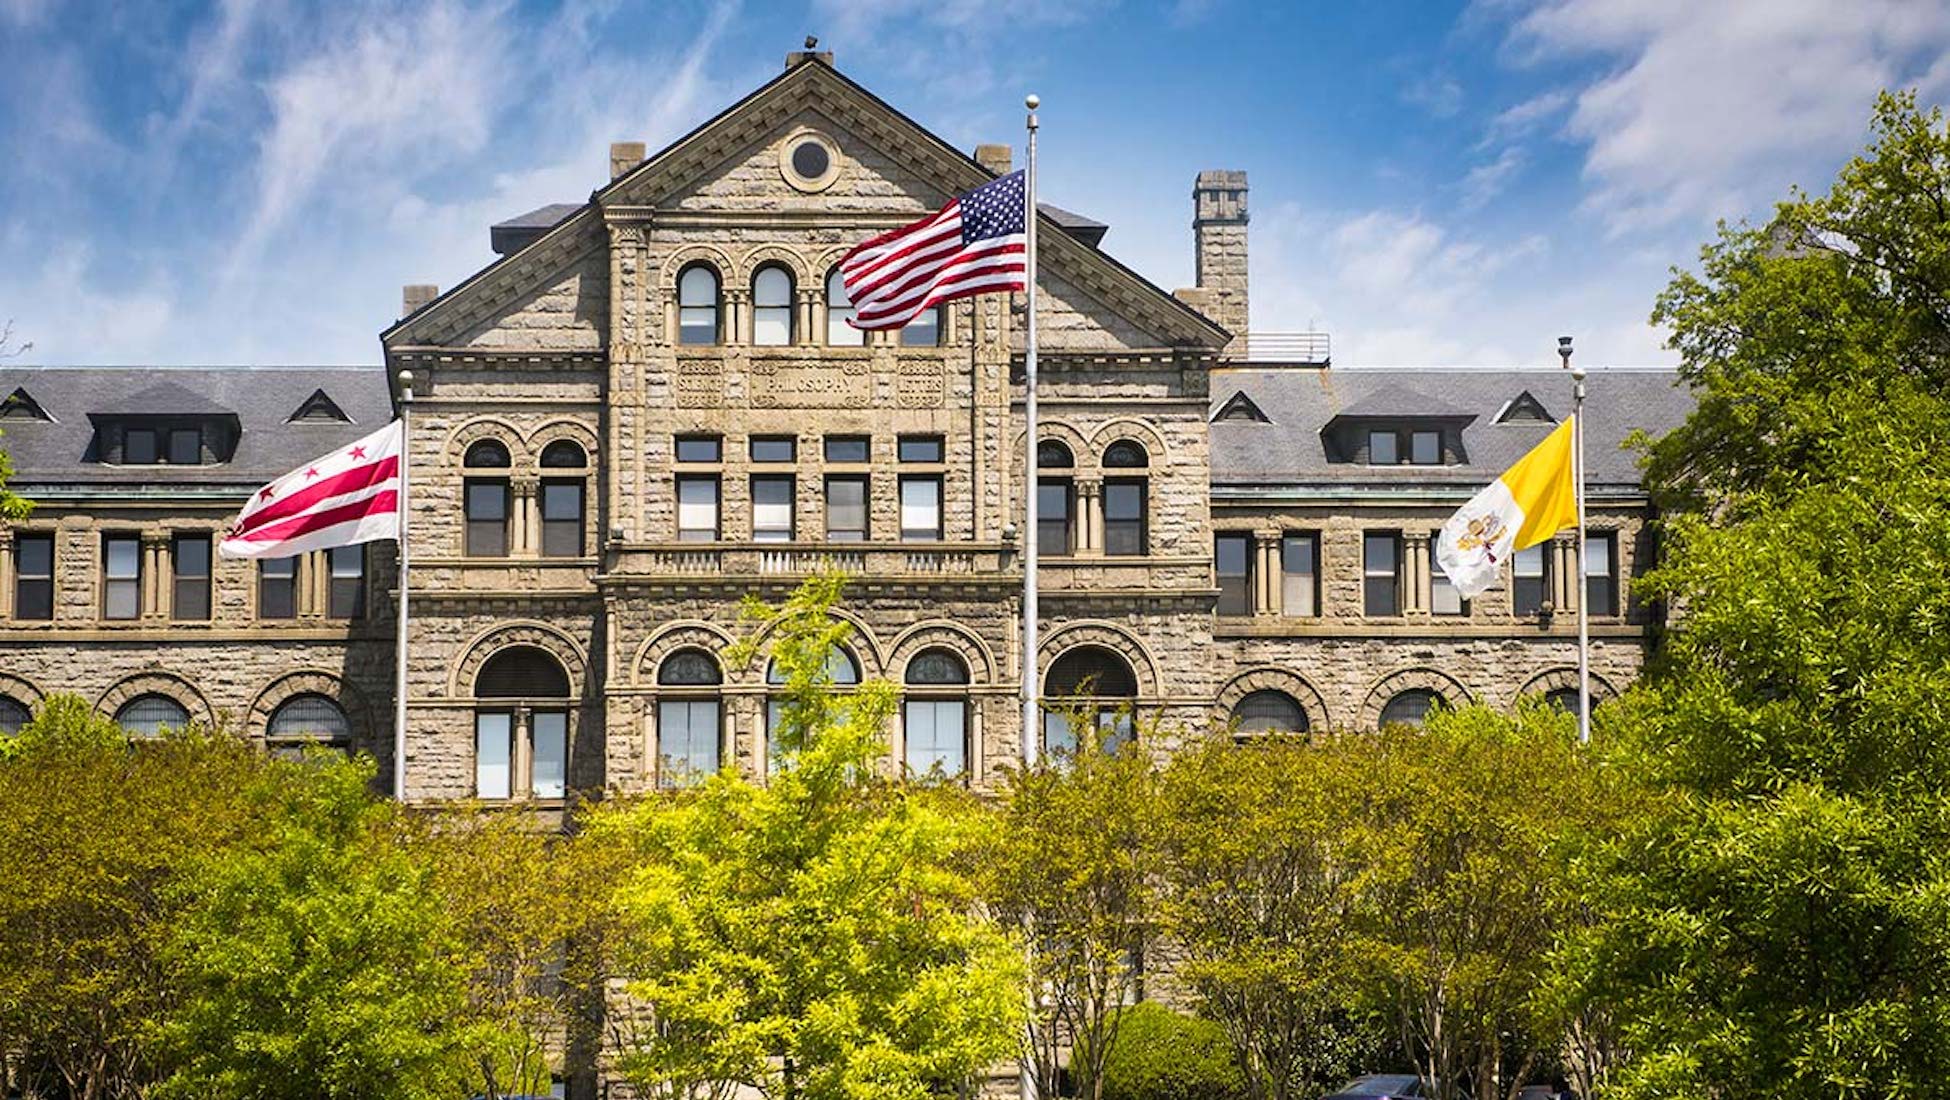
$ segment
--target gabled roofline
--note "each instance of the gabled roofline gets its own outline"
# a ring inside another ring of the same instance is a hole
[[[824,73],[914,131],[960,167],[968,169],[970,187],[997,176],[993,172],[816,55],[809,55],[644,159],[635,166],[592,192],[588,201],[534,241],[494,261],[383,330],[379,336],[384,349],[396,333],[421,317],[432,315],[458,295],[508,264],[550,244],[563,235],[579,232],[591,214],[597,212],[616,191],[653,173],[675,153],[789,82],[812,73]],[[1230,342],[1233,333],[1101,249],[1093,248],[1074,238],[1054,219],[1038,209],[1039,224],[1055,231],[1053,237],[1039,234],[1039,239],[1058,240],[1057,250],[1074,245],[1084,263],[1093,258],[1107,262],[1110,268],[1156,296],[1187,320],[1206,331],[1216,352]]]

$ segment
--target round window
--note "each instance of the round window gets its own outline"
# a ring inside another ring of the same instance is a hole
[[[796,189],[811,193],[825,190],[838,178],[841,166],[837,148],[828,136],[806,128],[789,135],[780,147],[780,171],[785,180]]]
[[[791,163],[796,174],[808,180],[813,180],[825,175],[830,165],[830,157],[824,146],[813,140],[806,140],[798,143],[791,152]]]

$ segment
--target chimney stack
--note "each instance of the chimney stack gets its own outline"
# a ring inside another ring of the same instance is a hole
[[[1199,289],[1209,292],[1212,306],[1207,315],[1233,333],[1236,346],[1242,346],[1249,320],[1247,227],[1249,221],[1247,199],[1247,173],[1239,170],[1209,170],[1198,173],[1194,189],[1195,279]]]
[[[610,147],[610,180],[617,179],[643,161],[646,155],[646,146],[644,142],[613,142]]]
[[[997,176],[1005,175],[1012,170],[1012,147],[1005,144],[979,144],[974,151],[974,159]]]
[[[403,287],[402,296],[402,317],[410,316],[439,296],[439,286],[431,284],[408,284]]]

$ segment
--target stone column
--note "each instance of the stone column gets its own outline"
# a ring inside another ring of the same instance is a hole
[[[511,752],[510,799],[528,799],[532,788],[532,712],[528,706],[518,706],[515,710]]]
[[[514,499],[511,515],[513,532],[511,538],[510,557],[533,558],[539,555],[539,510],[538,493],[539,479],[533,475],[510,479]]]
[[[1254,614],[1264,616],[1281,614],[1282,595],[1279,552],[1282,533],[1278,530],[1255,530],[1254,537],[1256,560],[1254,564]]]
[[[1074,484],[1077,515],[1073,518],[1077,528],[1075,552],[1077,556],[1101,556],[1104,544],[1103,521],[1101,493],[1102,485],[1101,479],[1075,479]]]
[[[1554,607],[1560,613],[1575,615],[1583,595],[1578,568],[1576,537],[1575,533],[1555,535],[1550,544],[1551,593]]]
[[[824,342],[823,332],[815,328],[818,295],[812,288],[800,287],[796,293],[795,328],[795,344],[806,346],[818,345]]]
[[[750,346],[753,340],[749,289],[726,287],[722,292],[726,314],[722,321],[723,343]]]
[[[167,536],[160,532],[144,532],[141,537],[142,603],[139,613],[140,618],[164,618],[170,613],[167,598],[170,589],[168,573]]]
[[[15,588],[14,579],[14,532],[10,529],[0,529],[0,621],[10,620],[14,616],[13,601]]]
[[[1405,533],[1403,537],[1403,560],[1402,565],[1403,613],[1413,615],[1427,614],[1430,609],[1431,594],[1430,559],[1430,536],[1425,533]]]

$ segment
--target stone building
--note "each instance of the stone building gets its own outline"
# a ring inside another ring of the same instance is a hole
[[[272,564],[212,561],[211,544],[253,486],[379,427],[398,408],[398,372],[412,371],[413,582],[405,797],[416,802],[482,796],[554,815],[575,792],[647,790],[725,765],[764,775],[770,693],[766,660],[729,661],[743,596],[780,597],[814,571],[846,570],[854,641],[832,659],[837,681],[881,676],[903,686],[904,706],[889,730],[891,763],[989,784],[1020,751],[1020,551],[1031,536],[1042,546],[1040,673],[1046,698],[1154,716],[1179,729],[1236,721],[1242,732],[1414,720],[1435,700],[1509,703],[1571,685],[1576,602],[1590,599],[1600,696],[1632,679],[1659,618],[1630,588],[1652,550],[1627,432],[1672,426],[1690,406],[1669,372],[1596,372],[1589,418],[1594,575],[1577,584],[1566,538],[1518,558],[1506,588],[1463,603],[1431,564],[1430,533],[1570,410],[1562,371],[1332,369],[1323,338],[1248,334],[1246,174],[1201,172],[1192,190],[1197,287],[1166,293],[1104,251],[1105,226],[1052,206],[1041,210],[1039,530],[1023,532],[1022,295],[955,303],[899,333],[860,335],[833,268],[852,243],[926,213],[1011,166],[1007,146],[956,150],[836,71],[828,54],[796,53],[778,77],[660,152],[620,143],[589,201],[543,208],[491,228],[498,260],[450,291],[408,286],[404,317],[382,333],[383,369],[0,370],[0,426],[35,515],[0,535],[0,729],[14,728],[42,695],[74,690],[136,728],[224,717],[239,734],[276,743],[308,732],[375,753],[390,776],[395,552],[390,544]],[[1041,734],[1060,746],[1068,725],[1054,719]]]

